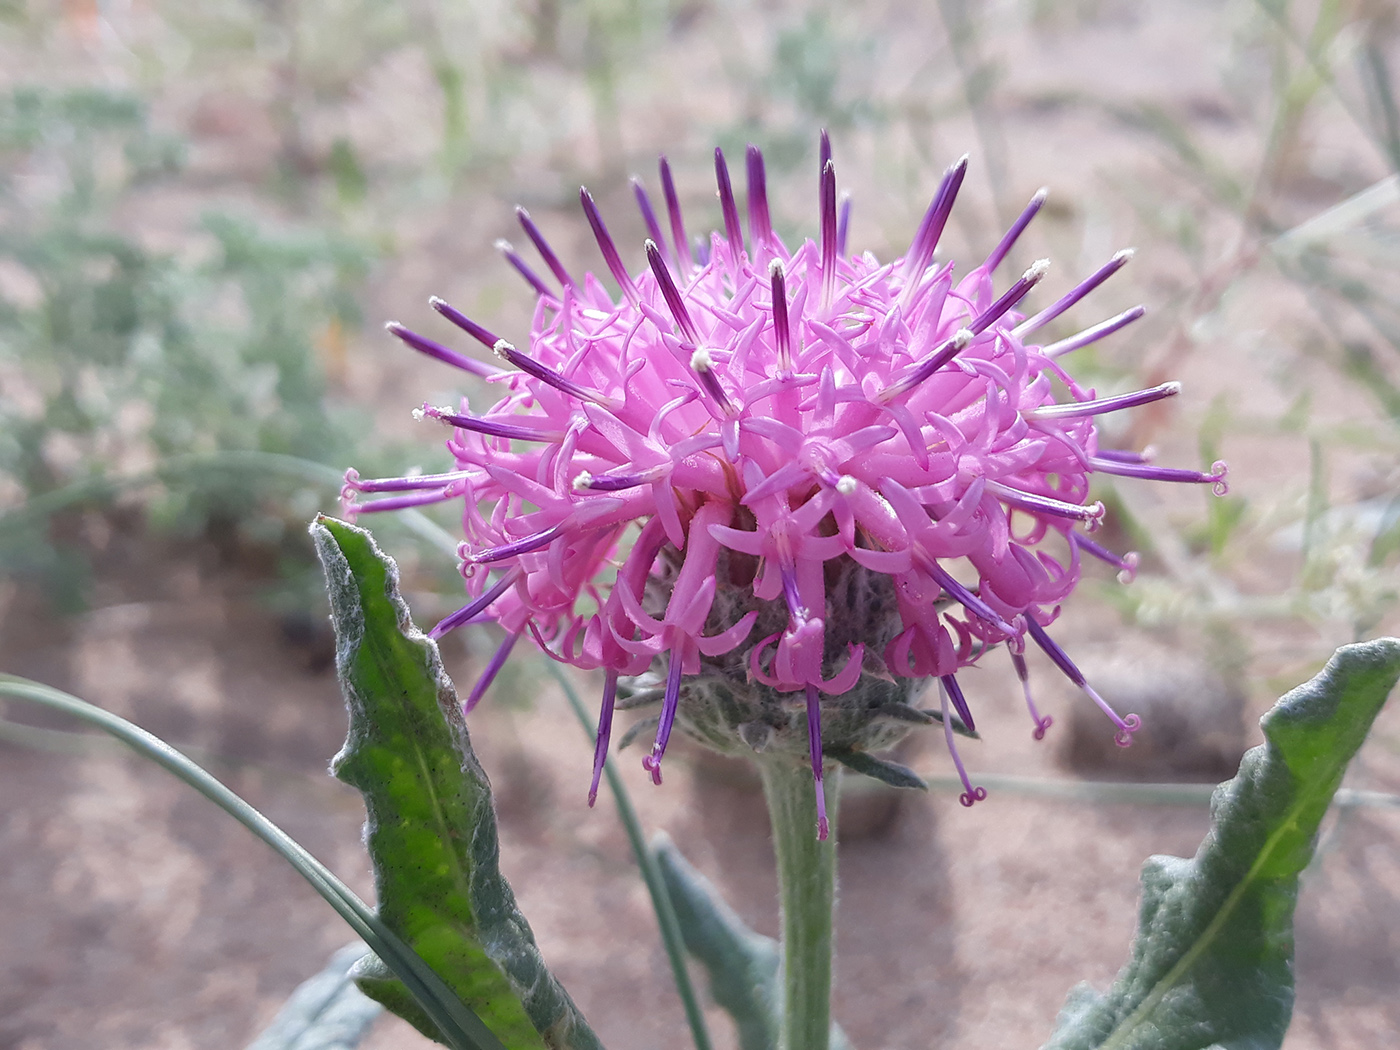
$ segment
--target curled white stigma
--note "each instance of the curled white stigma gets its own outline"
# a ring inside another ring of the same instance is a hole
[[[575,491],[585,491],[591,488],[593,480],[593,475],[587,471],[582,471],[572,480],[572,489]]]
[[[502,338],[497,340],[492,349],[494,355],[504,360],[509,360],[509,353],[514,352],[516,349],[513,344]]]
[[[421,422],[427,416],[427,412],[424,408],[420,407],[412,410],[412,415],[415,421]]]
[[[1043,278],[1048,271],[1051,264],[1049,258],[1044,258],[1034,261],[1031,266],[1026,270],[1021,279],[1030,282],[1037,282]]]

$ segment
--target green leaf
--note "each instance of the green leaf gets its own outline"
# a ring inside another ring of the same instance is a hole
[[[1299,876],[1311,858],[1319,825],[1345,771],[1400,674],[1400,640],[1387,639],[1340,648],[1319,676],[1283,697],[1262,721],[1266,743],[1245,754],[1238,776],[1217,789],[1212,801],[1213,827],[1194,859],[1154,856],[1144,867],[1139,931],[1130,959],[1106,996],[1081,987],[1071,995],[1046,1050],[1205,1050],[1209,1048],[1263,1050],[1280,1046],[1291,1016],[1293,1001],[1293,918]]]
[[[311,528],[326,573],[337,640],[337,664],[350,713],[349,737],[331,767],[338,777],[363,791],[368,815],[366,839],[375,875],[379,917],[415,949],[511,1050],[540,1047],[597,1050],[601,1045],[568,995],[546,968],[532,934],[499,867],[499,841],[488,781],[472,750],[454,688],[442,668],[436,644],[417,631],[398,592],[397,568],[364,530],[323,516]],[[399,981],[374,961],[359,964],[361,989],[436,1039],[435,1032]]]
[[[658,834],[652,841],[651,852],[659,868],[676,915],[687,950],[701,963],[709,977],[711,996],[735,1020],[740,1050],[777,1050],[782,1010],[783,987],[779,972],[782,954],[778,941],[754,932],[722,899],[713,885],[687,862],[666,834]],[[838,1025],[831,1025],[830,1050],[850,1050],[849,1043]]]
[[[853,771],[894,787],[927,790],[928,784],[910,768],[894,761],[877,757],[866,752],[849,749],[824,749],[824,755]]]

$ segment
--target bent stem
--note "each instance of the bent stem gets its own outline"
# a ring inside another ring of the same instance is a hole
[[[832,834],[824,842],[817,839],[818,817],[811,767],[789,756],[773,755],[759,761],[773,833],[783,928],[784,982],[783,1017],[779,1050],[828,1050],[829,1043],[836,863],[835,834],[840,767],[828,768],[823,779]]]

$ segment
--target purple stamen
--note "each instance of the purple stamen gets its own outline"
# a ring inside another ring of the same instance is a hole
[[[887,403],[917,386],[951,361],[972,342],[974,335],[969,329],[961,329],[944,342],[937,351],[918,365],[904,377],[896,381],[879,393],[875,399],[882,403]]]
[[[510,242],[504,239],[498,239],[495,243],[495,247],[540,296],[557,298],[556,294],[547,286],[539,276],[523,259],[514,249]]]
[[[946,593],[964,607],[986,621],[992,624],[1008,636],[1015,635],[1015,629],[999,614],[984,601],[959,582],[935,562],[930,567],[931,574],[935,580]]]
[[[432,296],[429,301],[431,307],[450,322],[492,350],[500,337],[469,318],[437,296]]]
[[[566,378],[556,371],[542,364],[504,340],[499,340],[493,349],[495,353],[518,369],[554,387],[564,393],[581,400],[605,406],[611,406],[613,402],[597,391],[582,386]]]
[[[961,689],[954,675],[940,676],[940,680],[947,691],[957,713],[969,731],[975,732],[976,728],[968,705]]]
[[[824,794],[823,771],[820,719],[820,697],[817,687],[811,683],[806,683],[806,705],[810,758],[812,764],[818,816],[818,841],[825,841],[829,834],[829,823]]]
[[[842,257],[846,256],[847,237],[852,209],[852,198],[849,192],[842,192],[840,198],[838,209],[837,236],[837,257]]]
[[[386,330],[412,348],[437,360],[483,378],[498,374],[500,370],[488,364],[459,353],[414,332],[397,322],[388,322],[385,326]]]
[[[766,245],[772,238],[773,233],[766,191],[766,178],[763,158],[760,150],[756,146],[748,145],[746,153],[748,193],[749,226],[753,249],[756,253],[760,245]]]
[[[1091,344],[1117,331],[1145,315],[1145,307],[1139,305],[1076,334],[1042,348],[1042,352],[1046,357],[1055,358]]]
[[[1047,730],[1053,725],[1053,717],[1041,715],[1033,699],[1029,682],[1029,671],[1024,657],[1021,653],[1012,651],[1010,655],[1015,669],[1021,684],[1028,710],[1035,723],[1033,736],[1037,741],[1043,740]]]
[[[537,428],[488,417],[454,413],[446,410],[425,405],[419,411],[425,417],[435,419],[452,426],[475,432],[503,438],[532,441],[557,442],[563,439],[565,432],[541,430]]]
[[[731,257],[737,261],[738,255],[743,249],[743,235],[728,169],[722,150],[718,146],[715,150],[715,172],[726,232],[726,238],[730,247]]]
[[[769,270],[771,282],[772,314],[780,373],[792,373],[793,363],[791,355],[791,334],[786,296],[785,277],[781,260],[775,259],[770,263]]]
[[[1160,467],[1149,464],[1135,464],[1094,456],[1088,459],[1091,468],[1104,473],[1120,476],[1159,481],[1212,484],[1214,495],[1223,496],[1228,492],[1227,476],[1229,467],[1223,460],[1212,463],[1211,473],[1207,473],[1185,469]]]
[[[354,504],[352,510],[358,514],[398,510],[422,506],[450,499],[461,494],[451,486],[425,492],[420,491],[410,495],[386,498],[363,504]]]
[[[700,382],[702,388],[721,408],[728,417],[736,414],[733,404],[720,385],[714,372],[713,363],[709,351],[703,348],[697,348],[692,355],[690,365]]]
[[[467,715],[473,710],[505,664],[521,632],[509,633],[494,654],[480,677],[471,690],[467,699],[463,704],[463,716]]]
[[[433,474],[422,474],[400,477],[377,479],[362,479],[353,467],[345,472],[345,491],[372,493],[398,491],[414,491],[427,488],[443,488],[453,482],[461,480],[469,476],[471,471],[457,471]]]
[[[823,310],[830,306],[835,282],[838,245],[837,218],[837,198],[834,162],[828,159],[824,164],[821,172],[820,195],[821,300]]]
[[[1110,261],[1052,305],[1024,321],[1014,330],[1014,334],[1022,338],[1058,317],[1101,284],[1131,259],[1134,253],[1132,249],[1124,249],[1115,254]]]
[[[572,486],[575,491],[620,491],[657,481],[663,474],[656,469],[628,474],[610,474],[594,475],[583,471],[575,477]]]
[[[590,193],[582,186],[579,193],[581,204],[609,271],[617,282],[628,301],[634,304],[639,300],[638,291],[621,259],[615,243],[608,232],[602,218]]]
[[[664,245],[660,225],[648,195],[642,183],[639,178],[633,177],[631,182],[638,208],[648,232],[648,236],[659,245]]]
[[[564,267],[524,207],[517,207],[516,212],[520,224],[540,255],[556,278],[566,288],[575,287],[576,283]]]
[[[1042,406],[1025,413],[1025,418],[1035,420],[1079,418],[1107,413],[1145,405],[1177,395],[1181,390],[1181,383],[1172,381],[1155,387],[1099,399]]]
[[[683,337],[692,344],[699,345],[699,335],[682,300],[680,293],[662,257],[658,246],[654,241],[648,240],[645,246],[646,256],[663,297]]]
[[[1062,648],[1049,637],[1045,630],[1028,614],[1025,618],[1028,633],[1066,676],[1098,705],[1119,729],[1114,738],[1119,747],[1128,747],[1132,741],[1132,734],[1141,727],[1141,719],[1134,713],[1121,718],[1114,710],[1087,682],[1084,676]]]
[[[942,181],[930,204],[906,256],[902,276],[905,283],[904,296],[910,296],[917,286],[921,277],[931,261],[966,173],[969,157],[965,154],[946,171]]]
[[[989,274],[995,271],[1043,205],[1048,194],[1048,188],[1040,188],[984,263],[983,268]]]
[[[1005,502],[1036,514],[1043,514],[1092,523],[1091,528],[1097,525],[1103,518],[1105,511],[1104,505],[1099,501],[1086,505],[1075,504],[1013,488],[997,481],[987,481],[987,490]]]
[[[519,576],[519,569],[512,568],[504,574],[479,597],[437,623],[428,633],[428,637],[436,640],[457,627],[473,619],[485,610],[511,586]]]
[[[1130,583],[1135,576],[1139,563],[1139,555],[1135,552],[1130,552],[1120,557],[1115,553],[1076,531],[1070,530],[1068,536],[1075,545],[1085,552],[1118,569],[1118,578],[1121,583]]]
[[[975,335],[982,333],[1022,300],[1045,275],[1049,267],[1049,260],[1043,259],[1037,261],[995,302],[972,322],[969,328]]]
[[[561,523],[513,542],[491,548],[486,548],[463,559],[468,564],[475,565],[504,560],[545,547],[565,531],[565,525]]]
[[[942,676],[940,680],[940,691],[942,719],[946,745],[965,789],[959,800],[964,807],[970,807],[976,802],[986,798],[986,790],[981,787],[973,787],[957,750],[948,704],[949,695],[945,683],[954,676]]]
[[[655,785],[662,784],[661,764],[674,723],[678,706],[681,677],[682,657],[681,649],[678,647],[671,650],[669,656],[669,668],[661,715],[655,740],[651,754],[643,758],[643,768],[649,772]]]
[[[659,160],[659,168],[664,198],[667,208],[671,232],[678,265],[682,262],[688,266],[694,266],[694,259],[684,227],[679,201],[669,164],[663,155]]]
[[[617,671],[609,670],[606,675],[598,722],[592,777],[588,797],[588,804],[591,809],[596,802],[600,781],[606,762],[610,740],[618,676]]]
[[[1122,463],[1144,464],[1152,462],[1155,457],[1155,446],[1149,446],[1141,451],[1099,449],[1098,454],[1099,458]]]

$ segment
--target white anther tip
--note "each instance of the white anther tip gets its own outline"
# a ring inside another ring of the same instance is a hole
[[[780,259],[775,258],[770,261],[768,268],[770,279],[776,277],[784,275],[784,268]]]
[[[1120,250],[1112,257],[1112,262],[1122,264],[1132,259],[1136,253],[1136,249],[1132,247],[1128,247]]]
[[[1049,269],[1051,264],[1049,258],[1043,258],[1033,262],[1023,275],[1022,280],[1033,282],[1037,282],[1045,276]]]
[[[503,253],[508,253],[514,250],[511,242],[504,238],[499,238],[495,240],[493,247],[499,252]]]
[[[957,331],[953,337],[952,341],[955,346],[960,349],[964,348],[972,342],[975,337],[974,333],[968,328],[962,328]]]
[[[493,354],[499,358],[505,360],[509,359],[508,355],[516,349],[511,343],[502,338],[497,340],[492,349]]]
[[[572,489],[575,491],[585,491],[591,488],[593,477],[591,473],[587,471],[582,471],[572,480]]]
[[[850,496],[855,494],[858,488],[858,483],[857,479],[849,475],[841,475],[836,483],[836,489],[842,496]]]
[[[690,364],[691,368],[698,373],[702,373],[710,371],[713,365],[709,350],[703,347],[699,347],[693,352]]]

